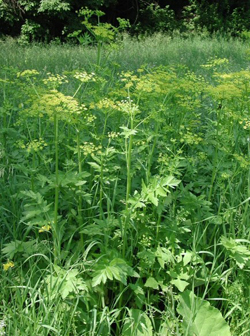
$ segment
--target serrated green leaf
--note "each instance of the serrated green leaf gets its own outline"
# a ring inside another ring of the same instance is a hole
[[[158,206],[158,200],[155,196],[153,192],[149,192],[151,193],[148,193],[148,199],[156,206]]]
[[[172,176],[168,176],[164,178],[163,177],[161,184],[161,185],[165,187],[166,186],[173,188],[177,186],[181,181],[176,179],[176,178]]]
[[[10,243],[3,245],[5,246],[2,250],[3,256],[4,254],[7,258],[12,259],[14,255],[18,252],[22,251],[23,250],[22,246],[22,242],[18,240],[14,240],[16,241],[11,241]]]
[[[95,162],[88,162],[88,164],[96,170],[96,171],[101,172],[101,166],[99,165]]]
[[[243,269],[245,265],[249,262],[250,256],[250,252],[248,248],[244,245],[239,244],[237,241],[231,238],[227,238],[223,236],[221,239],[221,243],[225,248],[228,252],[231,258],[232,257],[234,259],[239,268]]]
[[[56,265],[54,265],[54,269],[56,273],[56,275],[51,274],[49,275],[45,278],[45,282],[47,285],[47,291],[51,299],[57,296],[58,294],[64,299],[71,293],[76,293],[80,291],[87,291],[87,287],[83,280],[83,279],[77,277],[79,273],[78,269],[66,270]]]
[[[102,261],[97,267],[94,273],[94,278],[93,276],[92,282],[93,288],[101,283],[105,284],[109,278],[109,280],[111,280],[115,279],[121,282],[125,285],[127,284],[127,277],[130,276],[135,277],[139,277],[139,274],[134,271],[133,268],[128,265],[125,260],[124,260],[120,258],[115,258],[110,261],[105,260],[107,261],[105,263],[102,259]]]
[[[95,287],[99,285],[101,283],[105,284],[107,280],[107,276],[105,271],[104,269],[101,273],[101,271],[96,273],[97,274],[93,277],[92,282],[92,286]]]
[[[121,126],[120,129],[121,129],[124,131],[120,133],[126,138],[128,138],[132,135],[134,135],[138,132],[134,129],[129,129],[129,128],[125,126]]]
[[[35,240],[30,240],[26,242],[18,241],[20,240],[17,240],[13,241],[9,242],[11,243],[5,244],[5,246],[2,250],[2,252],[7,258],[12,259],[16,253],[21,253],[25,256],[27,256],[37,252],[37,247],[36,245],[37,241]]]
[[[81,186],[87,183],[87,181],[79,181],[74,184],[77,186]]]

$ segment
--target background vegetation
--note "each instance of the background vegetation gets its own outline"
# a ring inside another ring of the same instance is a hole
[[[81,1],[75,0],[0,0],[0,32],[2,35],[21,36],[21,42],[38,41],[50,41],[54,39],[65,41],[73,40],[72,33],[81,31],[83,34],[88,32],[86,25],[82,24],[83,18],[79,11],[83,8],[87,7],[92,10],[102,10],[105,14],[101,21],[117,26],[119,17],[128,20],[132,26],[129,29],[130,34],[139,35],[151,34],[157,32],[166,32],[170,33],[177,30],[185,34],[189,34],[195,31],[205,31],[209,33],[217,32],[237,35],[244,31],[248,31],[250,27],[249,19],[250,15],[250,5],[249,1],[243,0],[224,0],[220,1],[208,0],[183,0],[179,1],[169,0],[152,2],[143,0],[128,0],[124,1],[110,0],[97,0],[93,1],[85,0]],[[95,18],[92,17],[92,23],[96,24]]]

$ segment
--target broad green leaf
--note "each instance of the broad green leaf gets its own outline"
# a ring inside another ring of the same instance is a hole
[[[149,277],[146,282],[144,286],[147,287],[155,289],[159,289],[159,287],[158,283],[153,277]]]
[[[189,251],[188,251],[186,251],[183,258],[183,263],[185,267],[192,259],[193,255],[193,253]]]
[[[226,322],[222,316],[219,310],[211,306],[209,302],[205,301],[200,298],[196,296],[190,291],[188,290],[179,295],[179,303],[177,309],[178,313],[183,316],[183,327],[186,336],[231,336],[230,329]]]
[[[180,277],[176,278],[178,279],[174,279],[170,281],[173,285],[175,285],[180,292],[183,292],[188,285],[190,284],[184,280],[180,279]]]
[[[148,316],[142,311],[138,309],[130,309],[129,314],[129,315],[125,320],[125,322],[122,331],[122,336],[153,336],[153,331],[152,324]]]

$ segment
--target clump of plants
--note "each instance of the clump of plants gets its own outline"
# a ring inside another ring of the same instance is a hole
[[[135,71],[109,71],[94,65],[92,73],[84,69],[57,74],[29,69],[22,71],[7,67],[1,70],[1,112],[0,151],[1,159],[0,174],[2,253],[2,284],[0,316],[2,329],[9,335],[37,334],[44,335],[180,335],[243,335],[249,331],[249,203],[250,197],[249,84],[250,76],[246,70],[231,72],[229,59],[215,58],[203,63],[199,75],[182,66],[144,66]]]

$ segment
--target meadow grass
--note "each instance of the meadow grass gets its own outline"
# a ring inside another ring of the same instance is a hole
[[[174,65],[179,64],[186,65],[191,71],[200,71],[199,66],[205,62],[210,58],[216,57],[229,59],[231,65],[235,71],[245,68],[249,61],[246,56],[249,49],[249,43],[232,38],[224,39],[221,37],[214,38],[198,36],[185,39],[181,37],[171,37],[159,34],[139,40],[135,38],[131,39],[129,36],[125,35],[119,51],[112,51],[106,64],[114,67],[114,62],[118,64],[121,70],[135,70],[146,64],[150,66],[169,65]],[[81,68],[90,70],[96,60],[96,48],[77,46],[66,44],[60,45],[51,43],[45,46],[42,44],[32,44],[25,47],[19,46],[14,39],[10,39],[1,43],[0,57],[2,66],[11,66],[16,68],[20,71],[28,68],[40,71],[49,71],[59,73],[63,71],[70,71]]]
[[[249,317],[249,272],[250,128],[249,45],[238,40],[194,36],[188,39],[156,35],[140,41],[125,36],[118,49],[102,49],[101,65],[96,65],[97,53],[96,48],[57,44],[20,46],[13,40],[1,41],[0,57],[2,66],[0,70],[0,179],[0,244],[1,250],[0,335],[66,335],[157,336],[170,335],[189,336],[246,335],[250,332]]]

